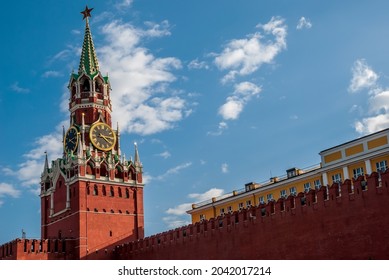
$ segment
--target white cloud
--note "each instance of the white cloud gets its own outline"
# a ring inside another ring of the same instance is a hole
[[[250,82],[242,82],[240,83],[235,85],[235,89],[234,93],[238,95],[244,96],[244,97],[252,95],[255,95],[261,92],[261,88],[254,84]]]
[[[219,113],[224,120],[233,120],[238,119],[246,104],[253,96],[257,96],[261,91],[261,87],[258,86],[250,82],[242,82],[235,85],[235,90],[231,96],[227,97],[226,101],[219,109]]]
[[[369,104],[369,113],[372,114],[377,114],[387,112],[389,112],[389,91],[378,91],[380,92],[374,94],[370,97]]]
[[[159,156],[165,159],[169,158],[171,156],[170,152],[167,151],[163,152],[156,155]]]
[[[42,76],[43,78],[56,77],[62,77],[63,75],[63,74],[57,71],[47,71],[43,73]]]
[[[166,20],[165,20],[160,23],[161,24],[149,21],[146,21],[145,24],[148,29],[142,31],[142,36],[147,37],[160,37],[167,36],[171,35],[170,29],[170,25],[168,21]]]
[[[364,59],[360,59],[356,61],[355,62],[352,68],[352,78],[348,90],[353,93],[359,91],[363,89],[370,89],[375,86],[377,81],[379,77],[367,64],[365,60]]]
[[[353,113],[353,112],[361,110],[359,106],[355,104],[353,105],[352,106],[349,110],[349,113]]]
[[[209,68],[208,64],[204,61],[199,61],[196,57],[196,59],[191,61],[188,65],[188,68],[191,69],[209,69]]]
[[[226,120],[233,120],[238,118],[244,106],[241,100],[233,97],[228,97],[226,101],[219,109],[219,114]]]
[[[156,177],[150,177],[149,181],[150,180],[163,180],[170,176],[170,175],[177,174],[182,170],[188,168],[192,165],[192,162],[186,162],[188,163],[184,163],[169,169],[163,174]]]
[[[19,86],[19,82],[14,82],[10,87],[11,90],[18,93],[29,93],[30,91],[30,89],[21,87]]]
[[[35,148],[26,153],[25,156],[29,159],[35,160],[42,159],[44,156],[46,152],[50,157],[54,159],[58,158],[62,156],[62,148],[63,150],[62,141],[62,126],[61,128],[51,134],[48,134],[43,136],[39,138],[34,141]]]
[[[181,204],[173,208],[169,208],[166,212],[167,214],[178,215],[185,215],[186,213],[186,211],[190,210],[192,206],[192,203],[183,203],[185,204]]]
[[[1,199],[7,196],[13,197],[16,198],[20,196],[20,191],[16,189],[13,185],[6,183],[0,183],[0,208],[4,203],[5,202]]]
[[[366,62],[364,59],[359,59],[354,64],[352,68],[353,76],[350,83],[349,90],[351,92],[356,92],[363,89],[367,90],[368,97],[368,105],[363,104],[362,106],[353,105],[352,109],[350,113],[354,112],[365,113],[365,114],[361,119],[354,122],[354,127],[357,132],[363,135],[372,133],[389,127],[389,90],[385,90],[380,87],[378,83],[379,76],[375,72]]]
[[[178,218],[177,216],[166,216],[168,217],[163,217],[163,220],[166,224],[169,229],[179,228],[180,227],[190,224],[190,222],[189,218],[186,218],[186,219],[182,217]]]
[[[133,0],[121,0],[123,1],[118,1],[120,2],[116,4],[115,6],[118,10],[122,10],[120,9],[131,7],[131,6],[133,2]]]
[[[0,183],[0,198],[1,198],[5,196],[10,196],[16,198],[20,196],[20,191],[16,189],[13,185],[6,183]]]
[[[224,131],[228,129],[228,124],[225,122],[223,121],[219,123],[217,131],[211,131],[207,132],[207,135],[218,136],[222,135]]]
[[[173,57],[157,58],[145,48],[139,46],[142,38],[166,36],[170,34],[168,21],[164,21],[160,24],[147,23],[148,29],[144,30],[135,27],[127,23],[122,23],[115,21],[103,26],[102,31],[107,42],[105,46],[99,49],[101,69],[108,72],[113,89],[112,93],[113,113],[114,122],[118,120],[124,132],[149,135],[173,128],[177,122],[188,116],[189,111],[187,101],[179,95],[172,95],[174,91],[168,90],[171,83],[175,82],[176,76],[170,71],[182,68],[180,60]]]
[[[229,172],[229,168],[228,170],[229,167],[227,163],[223,163],[221,166],[221,170],[223,174],[224,172],[224,174]]]
[[[389,127],[389,90],[384,91],[371,91],[367,112],[367,116],[358,121],[354,122],[354,126],[357,132],[363,135],[373,133],[380,130],[385,129]]]
[[[224,189],[212,188],[207,191],[203,193],[192,193],[188,195],[189,198],[194,199],[194,202],[200,202],[208,200],[214,197],[218,197],[224,194]]]
[[[299,20],[296,28],[299,30],[303,29],[305,29],[303,28],[308,29],[312,28],[312,24],[310,20],[304,17],[301,17]]]
[[[384,113],[386,114],[380,114],[375,116],[364,118],[360,121],[356,121],[354,125],[355,128],[357,132],[364,135],[364,134],[368,134],[373,133],[380,130],[385,129],[389,127],[389,114]]]
[[[18,164],[17,168],[13,169],[7,168],[3,169],[3,170],[7,176],[12,176],[20,182],[21,186],[34,188],[33,190],[39,189],[40,175],[43,170],[46,152],[50,161],[56,159],[62,156],[62,125],[58,125],[56,131],[50,134],[45,135],[39,138],[35,139],[34,144],[34,148],[23,155],[26,159],[23,163]]]
[[[214,62],[220,70],[227,70],[228,72],[222,79],[223,83],[234,80],[237,75],[244,76],[248,75],[256,71],[264,63],[268,64],[273,62],[274,59],[279,52],[286,48],[286,42],[287,28],[282,18],[277,17],[273,17],[267,24],[260,24],[256,26],[264,31],[264,35],[258,32],[254,34],[247,35],[247,38],[241,39],[233,39],[227,44],[221,53],[216,55]],[[266,35],[271,35],[274,37],[272,41],[266,38]]]
[[[59,52],[49,59],[48,63],[49,65],[55,62],[55,61],[62,60],[62,61],[67,59],[74,54],[76,50],[82,50],[79,48],[75,48],[71,46],[68,46],[68,48]]]

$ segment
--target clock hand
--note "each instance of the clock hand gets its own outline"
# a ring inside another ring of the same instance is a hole
[[[112,137],[106,136],[100,133],[100,135],[99,136],[104,139],[104,140],[110,144],[112,144],[107,138],[107,137],[110,138]]]

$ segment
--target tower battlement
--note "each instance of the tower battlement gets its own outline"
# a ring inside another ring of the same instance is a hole
[[[75,258],[74,251],[74,240],[58,239],[16,239],[12,241],[4,244],[0,246],[0,259],[7,260],[50,260],[73,259]]]

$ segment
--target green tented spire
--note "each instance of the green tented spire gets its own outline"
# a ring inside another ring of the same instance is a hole
[[[80,74],[84,72],[91,77],[95,76],[99,72],[99,67],[97,58],[93,42],[92,35],[90,31],[89,22],[88,17],[91,17],[90,13],[93,8],[89,10],[86,5],[86,9],[82,13],[86,22],[85,32],[80,61],[78,72]]]

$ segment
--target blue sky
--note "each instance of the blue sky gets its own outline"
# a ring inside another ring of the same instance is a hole
[[[0,11],[2,30],[0,81],[1,154],[0,159],[0,244],[19,237],[23,228],[29,238],[40,237],[39,177],[43,168],[44,152],[53,160],[62,154],[62,126],[68,127],[67,84],[72,68],[77,71],[85,24],[80,13],[87,5],[94,8],[90,23],[102,74],[108,74],[111,79],[114,123],[119,122],[122,131],[121,146],[128,159],[133,154],[133,143],[137,141],[147,183],[144,192],[146,236],[189,223],[191,219],[185,212],[191,204],[241,188],[249,181],[263,182],[273,176],[284,174],[286,169],[293,167],[305,168],[320,163],[319,151],[387,127],[389,123],[389,22],[387,1],[296,1],[278,0],[266,1],[252,0],[238,1],[226,0],[204,1],[157,0],[95,1],[7,1]]]

